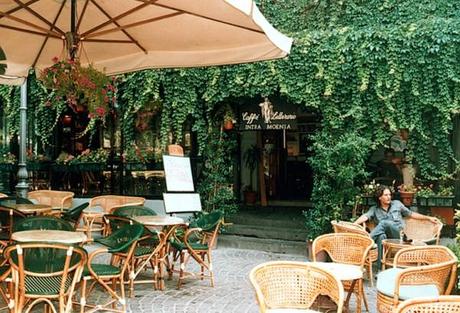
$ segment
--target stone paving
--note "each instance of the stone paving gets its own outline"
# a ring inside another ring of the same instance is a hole
[[[249,282],[248,275],[251,269],[258,264],[268,261],[277,260],[293,260],[304,261],[306,257],[299,255],[278,254],[266,252],[221,247],[213,251],[215,279],[215,288],[210,287],[209,280],[202,281],[194,278],[189,278],[180,290],[176,290],[177,277],[173,276],[171,281],[166,280],[166,289],[162,291],[154,290],[150,284],[135,285],[135,297],[128,300],[128,312],[191,313],[257,313],[258,310],[252,288]],[[366,285],[366,292],[370,307],[370,312],[375,312],[375,292]],[[352,300],[350,307],[350,312],[355,312],[355,304]],[[93,295],[93,301],[95,296],[101,296],[97,291]]]

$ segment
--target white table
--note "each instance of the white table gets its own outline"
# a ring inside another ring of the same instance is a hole
[[[356,312],[361,313],[361,304],[363,300],[367,307],[367,302],[365,298],[363,287],[363,270],[360,266],[349,264],[329,262],[312,262],[316,265],[321,268],[331,272],[342,282],[347,281],[351,281],[350,291],[349,291],[345,302],[344,307],[348,307],[348,306],[352,291],[354,290],[356,284],[358,284],[357,305]]]
[[[87,236],[83,233],[79,232],[58,230],[28,230],[24,231],[20,231],[12,233],[12,240],[20,242],[48,242],[69,244],[73,244],[85,242],[87,240]]]
[[[185,223],[184,219],[178,217],[168,216],[136,216],[138,217],[133,217],[134,220],[146,226],[160,226],[162,227],[167,226],[180,225],[185,224]]]

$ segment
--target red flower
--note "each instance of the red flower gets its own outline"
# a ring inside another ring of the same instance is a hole
[[[101,107],[97,107],[95,110],[96,114],[100,117],[103,117],[105,114],[106,113],[105,108]]]

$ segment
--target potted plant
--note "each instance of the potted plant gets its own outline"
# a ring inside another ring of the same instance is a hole
[[[229,105],[227,108],[224,114],[223,119],[223,127],[225,130],[229,130],[233,129],[234,121],[235,118],[232,110]]]
[[[380,185],[381,184],[375,182],[375,180],[373,180],[368,184],[366,184],[362,186],[360,197],[361,203],[364,205],[370,206],[375,205],[375,201],[374,196],[375,191]]]
[[[244,159],[245,165],[249,168],[250,176],[250,184],[243,189],[245,202],[247,204],[254,204],[256,200],[256,193],[254,187],[254,172],[258,165],[260,161],[260,148],[256,145],[252,145],[245,151],[244,155]]]
[[[109,155],[108,151],[102,148],[92,151],[89,149],[84,150],[81,154],[74,158],[70,163],[77,165],[80,171],[101,171],[105,169],[106,165]]]
[[[403,184],[399,186],[399,191],[401,202],[406,206],[412,206],[414,197],[417,190],[415,186],[413,185],[405,184]]]

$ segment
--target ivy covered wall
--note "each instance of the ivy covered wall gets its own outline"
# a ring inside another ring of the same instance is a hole
[[[162,104],[161,137],[165,145],[171,131],[176,142],[180,140],[185,120],[191,118],[204,159],[213,157],[205,153],[213,130],[220,126],[213,115],[219,105],[235,98],[268,96],[279,93],[296,104],[317,109],[322,115],[322,129],[314,138],[314,155],[311,161],[315,174],[313,198],[316,208],[306,213],[307,221],[314,220],[317,233],[325,230],[331,218],[339,215],[346,204],[353,200],[357,191],[355,184],[366,178],[365,161],[371,152],[381,145],[398,129],[406,128],[410,131],[409,154],[417,162],[422,178],[435,178],[454,172],[457,166],[451,146],[452,118],[459,112],[460,80],[460,2],[456,0],[355,0],[343,1],[321,0],[260,0],[259,6],[265,15],[276,28],[296,39],[291,54],[286,59],[260,63],[199,69],[176,69],[144,71],[123,76],[119,85],[119,102],[126,120],[147,102],[160,100]]]

